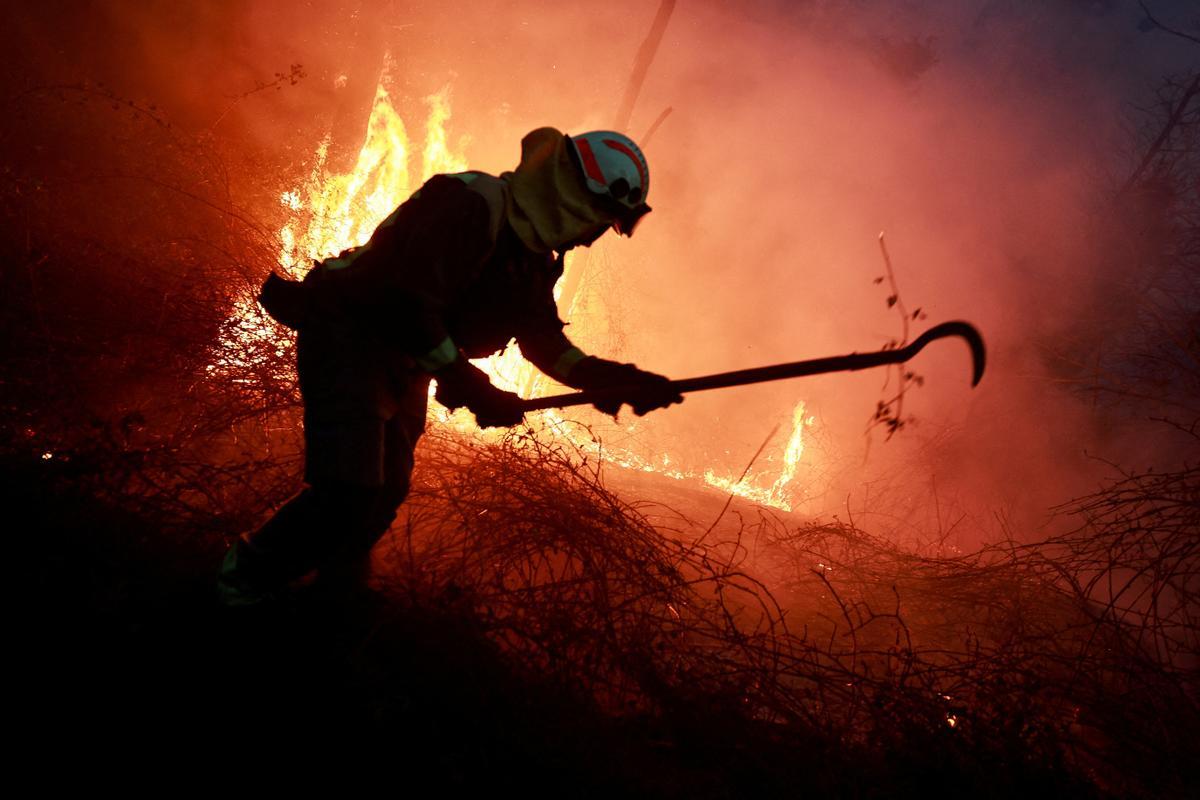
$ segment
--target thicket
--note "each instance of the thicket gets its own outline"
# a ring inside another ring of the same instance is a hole
[[[1196,790],[1197,699],[1200,481],[1194,461],[1167,472],[1131,474],[1058,509],[1079,522],[1074,532],[1032,544],[1003,542],[955,558],[910,551],[844,522],[809,522],[746,509],[713,526],[679,512],[622,498],[606,485],[606,468],[567,443],[520,431],[493,445],[433,427],[423,442],[408,509],[379,549],[378,586],[394,603],[412,608],[452,597],[519,669],[586,697],[608,715],[669,722],[674,735],[716,738],[772,756],[805,749],[862,758],[857,774],[837,755],[815,785],[846,788],[884,776],[940,775],[944,786],[1028,790],[1033,786],[1151,796],[1186,796]],[[298,404],[290,339],[258,314],[252,299],[275,251],[273,220],[257,221],[238,207],[217,143],[180,135],[151,107],[124,100],[103,87],[70,86],[32,92],[9,101],[11,121],[0,133],[5,160],[0,320],[3,403],[0,439],[6,461],[132,512],[169,540],[228,537],[252,526],[299,486]],[[1153,398],[1158,414],[1194,444],[1200,423],[1193,389],[1200,375],[1196,277],[1200,272],[1200,197],[1194,77],[1165,87],[1166,137],[1151,137],[1145,162],[1109,204],[1135,280],[1149,282],[1116,344],[1077,353],[1100,381],[1078,383],[1141,412]],[[918,773],[895,766],[906,759],[928,769]]]

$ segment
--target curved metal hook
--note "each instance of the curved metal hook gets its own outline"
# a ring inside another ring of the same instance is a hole
[[[904,354],[903,362],[909,360],[928,344],[937,339],[958,336],[968,344],[972,358],[972,387],[977,386],[982,378],[986,364],[986,349],[981,334],[973,325],[964,321],[952,321],[937,325],[925,332],[907,346],[897,351]]]

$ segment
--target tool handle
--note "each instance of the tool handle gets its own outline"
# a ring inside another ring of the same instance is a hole
[[[986,359],[986,352],[981,335],[969,322],[953,321],[936,325],[905,347],[866,353],[857,353],[720,373],[671,381],[669,386],[680,393],[687,393],[833,372],[852,371],[908,361],[928,344],[936,339],[954,336],[962,337],[970,347],[973,365],[972,386],[977,385],[982,378]],[[524,401],[523,411],[530,411],[590,404],[629,395],[630,387],[613,387],[604,389],[556,395]]]

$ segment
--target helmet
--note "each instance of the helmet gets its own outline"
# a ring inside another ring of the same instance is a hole
[[[625,135],[611,131],[594,131],[575,136],[567,136],[571,151],[584,177],[589,190],[602,198],[601,202],[614,216],[613,228],[620,234],[630,237],[639,220],[652,209],[644,202],[648,192],[649,170],[646,160],[639,147]]]

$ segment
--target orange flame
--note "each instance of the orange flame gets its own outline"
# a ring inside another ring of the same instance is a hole
[[[803,440],[804,428],[813,422],[812,418],[806,418],[805,413],[806,409],[804,401],[800,401],[793,410],[792,431],[783,452],[783,467],[777,479],[768,488],[762,488],[748,475],[740,480],[719,477],[710,469],[705,472],[704,479],[707,484],[760,504],[777,508],[786,511],[792,510],[788,487],[794,478],[804,449]]]

